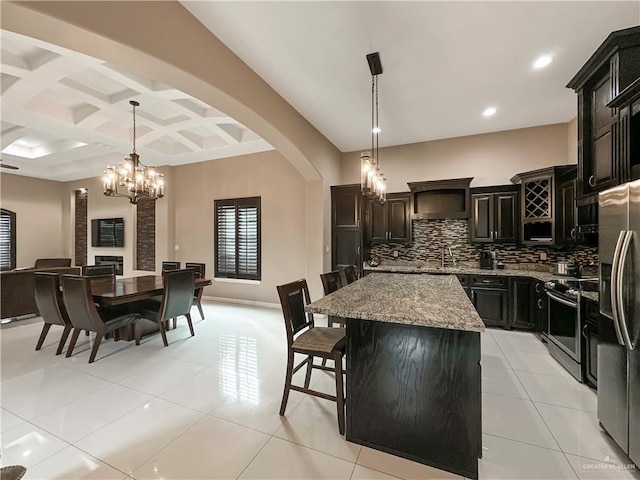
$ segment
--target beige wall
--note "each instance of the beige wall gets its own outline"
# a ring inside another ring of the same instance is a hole
[[[473,177],[472,186],[482,186],[508,184],[510,179],[514,174],[554,165],[562,165],[575,162],[575,158],[568,159],[568,124],[551,125],[419,143],[381,149],[381,167],[388,181],[388,192],[408,191],[407,182],[468,177]],[[341,183],[359,183],[360,179],[359,152],[343,154]]]
[[[16,212],[16,263],[18,267],[32,266],[37,258],[56,257],[68,257],[70,253],[63,247],[63,236],[62,219],[64,207],[62,196],[63,187],[61,183],[5,173],[0,174],[0,207]]]
[[[567,125],[568,129],[568,133],[567,137],[568,143],[568,164],[577,164],[578,158],[578,126],[577,117],[574,117]]]
[[[174,168],[175,208],[175,241],[179,248],[175,255],[176,260],[207,263],[207,276],[212,278],[214,273],[214,200],[261,196],[262,275],[261,284],[233,283],[214,281],[212,286],[205,289],[205,296],[224,297],[258,302],[279,303],[275,286],[307,276],[307,255],[309,250],[307,238],[307,182],[279,152],[268,152],[182,166]],[[315,298],[321,297],[321,290],[314,289]],[[317,203],[311,208],[317,210]]]

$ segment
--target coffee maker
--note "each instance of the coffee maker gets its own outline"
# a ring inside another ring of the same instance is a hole
[[[487,251],[483,251],[480,255],[480,269],[486,269],[490,270],[494,268],[495,263],[496,259],[496,255],[495,252]]]

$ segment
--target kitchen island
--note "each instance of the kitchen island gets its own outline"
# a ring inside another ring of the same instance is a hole
[[[481,399],[480,334],[484,329],[484,325],[456,277],[452,275],[414,275],[375,273],[367,276],[307,306],[307,311],[346,318],[347,355],[346,426],[347,440],[471,478],[478,479],[478,459],[481,455]]]

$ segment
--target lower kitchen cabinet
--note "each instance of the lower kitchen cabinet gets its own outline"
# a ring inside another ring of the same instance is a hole
[[[544,286],[545,282],[534,280],[534,321],[544,341],[548,337],[549,327],[548,304],[548,298]]]
[[[536,282],[528,278],[518,277],[514,277],[509,279],[509,328],[514,328],[522,330],[537,330],[536,319],[534,308],[535,304],[535,292],[534,287]]]
[[[585,377],[587,382],[597,389],[597,380],[598,374],[597,369],[598,341],[599,327],[601,316],[598,302],[593,301],[585,298],[582,303],[584,310],[582,323],[583,327],[582,334],[584,343],[585,353],[583,356],[585,363],[583,366],[585,370]]]
[[[496,288],[488,284],[487,286],[473,286],[478,284],[478,277],[472,277],[471,282],[471,300],[479,315],[487,327],[497,327],[508,328],[508,290],[505,288]]]

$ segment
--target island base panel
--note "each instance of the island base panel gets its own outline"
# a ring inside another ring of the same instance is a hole
[[[347,322],[347,415],[346,438],[350,441],[474,479],[478,479],[478,459],[481,454],[481,400],[480,333],[356,319],[349,318]]]

